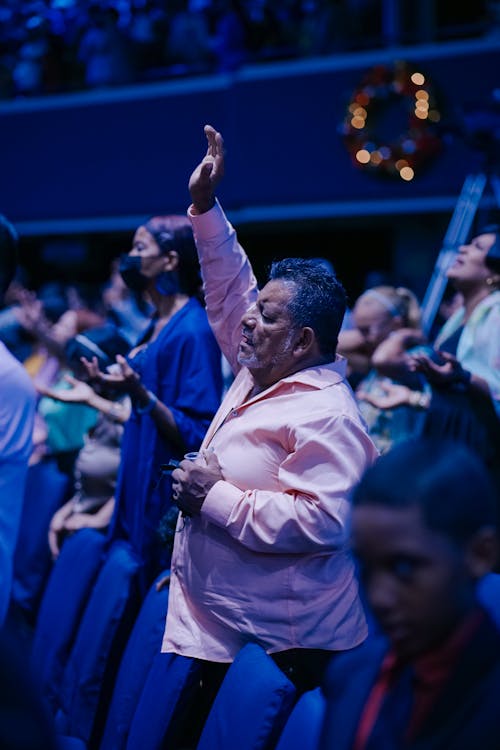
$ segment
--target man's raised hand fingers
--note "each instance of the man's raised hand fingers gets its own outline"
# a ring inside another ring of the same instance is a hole
[[[212,126],[208,124],[204,126],[204,131],[207,139],[208,145],[207,152],[207,156],[216,157],[216,136],[217,134],[215,130]]]
[[[214,139],[215,137],[215,143],[216,151],[215,156],[217,156],[221,158],[224,156],[224,142],[222,136],[219,132],[215,132]]]
[[[214,167],[214,163],[211,159],[203,162],[201,166],[200,173],[200,177],[204,179],[209,179]]]
[[[224,142],[221,133],[217,131],[210,125],[206,125],[204,129],[208,143],[207,156],[210,156],[216,160],[216,164],[220,163],[223,159],[224,155]]]

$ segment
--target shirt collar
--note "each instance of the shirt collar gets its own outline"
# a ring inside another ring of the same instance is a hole
[[[415,674],[416,680],[422,683],[431,683],[439,679],[450,671],[458,659],[460,654],[484,620],[484,613],[480,610],[474,610],[451,634],[446,641],[437,648],[419,657],[415,662]]]
[[[345,358],[337,354],[335,360],[329,363],[318,365],[300,370],[281,379],[266,389],[266,393],[278,388],[285,383],[299,383],[312,386],[317,389],[321,389],[340,382],[345,379],[346,374],[347,362]]]

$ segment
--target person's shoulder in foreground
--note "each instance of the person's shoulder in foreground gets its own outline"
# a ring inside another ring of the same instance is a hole
[[[34,388],[28,375],[21,363],[0,343],[0,381],[1,385],[0,408],[0,590],[0,624],[2,624],[7,610],[11,587],[13,558],[19,529],[29,457],[31,452],[36,397]],[[4,296],[16,272],[18,239],[16,230],[4,216],[0,214],[0,307],[3,301]]]
[[[455,441],[415,440],[399,444],[365,472],[353,495],[352,541],[366,598],[380,630],[357,650],[333,660],[324,684],[328,702],[320,750],[384,750],[410,748],[445,750],[495,749],[500,747],[500,713],[498,709],[498,691],[500,687],[500,633],[488,614],[477,601],[477,583],[493,569],[497,561],[498,543],[494,493],[486,468],[470,450]]]
[[[0,379],[2,383],[2,396],[0,408],[0,431],[0,460],[27,461],[31,447],[31,432],[35,399],[34,388],[26,370],[4,344],[0,341]],[[17,266],[18,235],[16,230],[6,217],[0,214],[0,308],[3,304],[4,296],[14,277]]]
[[[1,628],[0,635],[0,747],[10,750],[61,750],[57,737],[53,719],[46,706],[37,676],[33,674],[24,644],[10,626]]]

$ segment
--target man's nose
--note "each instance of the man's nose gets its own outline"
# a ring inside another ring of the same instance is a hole
[[[243,315],[241,321],[241,325],[245,328],[251,328],[255,325],[256,319],[256,305],[252,305]]]

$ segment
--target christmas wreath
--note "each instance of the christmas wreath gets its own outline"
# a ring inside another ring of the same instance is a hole
[[[390,66],[378,64],[369,70],[351,96],[341,128],[343,138],[354,164],[365,171],[375,174],[393,176],[409,181],[413,179],[419,168],[439,152],[442,143],[435,125],[442,119],[437,95],[427,76],[404,62],[397,62]]]

